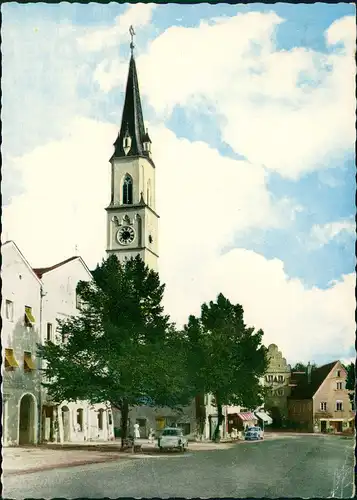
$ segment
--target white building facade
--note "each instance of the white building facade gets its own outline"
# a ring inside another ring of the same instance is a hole
[[[40,385],[40,374],[38,370],[38,360],[36,356],[36,344],[41,338],[40,324],[42,297],[42,284],[16,245],[11,241],[5,243],[2,247],[2,303],[1,307],[2,325],[1,339],[2,343],[2,390],[3,398],[2,405],[3,445],[23,445],[37,443],[39,434],[40,422],[40,403],[39,399]]]
[[[50,340],[54,342],[63,342],[57,330],[57,320],[78,314],[76,288],[78,281],[91,280],[91,274],[81,257],[73,257],[50,268],[32,269],[13,241],[9,241],[2,246],[3,263],[2,268],[2,312],[3,326],[2,331],[3,361],[3,446],[34,444],[41,442],[74,442],[98,440],[103,441],[114,439],[112,411],[107,403],[92,405],[85,401],[59,403],[50,401],[41,383],[44,361],[36,356],[37,344]]]

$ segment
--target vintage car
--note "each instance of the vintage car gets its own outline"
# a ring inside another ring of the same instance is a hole
[[[251,427],[247,428],[247,429],[244,436],[245,440],[262,440],[264,437],[264,433],[261,428],[256,426],[257,427]]]
[[[167,449],[177,449],[181,451],[186,451],[188,446],[188,442],[183,434],[182,429],[174,427],[168,427],[162,430],[161,436],[158,439],[158,445],[160,450]]]

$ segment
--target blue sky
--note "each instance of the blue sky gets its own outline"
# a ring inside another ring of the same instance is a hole
[[[286,326],[274,324],[273,314],[255,307],[254,298],[266,293],[264,286],[245,292],[233,284],[247,281],[242,269],[251,269],[252,280],[280,282],[273,310],[295,307],[291,315],[311,317],[306,336],[318,329],[313,345],[300,350],[300,357],[326,359],[337,354],[334,348],[318,351],[319,341],[330,332],[332,342],[349,331],[350,338],[342,342],[339,357],[349,356],[353,341],[350,318],[352,311],[328,313],[310,311],[315,300],[318,309],[347,301],[354,277],[354,195],[355,191],[353,47],[355,6],[338,4],[165,5],[71,4],[63,2],[59,4],[3,4],[3,94],[3,198],[6,235],[15,240],[33,265],[50,265],[69,256],[76,244],[90,267],[100,260],[105,250],[105,208],[108,189],[108,161],[120,122],[129,53],[128,25],[136,25],[136,54],[145,118],[151,129],[158,168],[158,201],[161,212],[161,276],[167,284],[167,306],[174,319],[183,323],[188,314],[198,312],[200,303],[223,290],[234,300],[242,300],[249,319],[265,328],[268,338],[293,354],[297,349],[282,334]],[[29,240],[19,221],[23,212],[31,210],[36,221],[36,238]],[[44,206],[47,197],[59,196],[49,224]],[[71,186],[65,197],[53,190],[53,181]],[[189,295],[185,294],[185,286],[192,281],[199,284]],[[185,225],[186,243],[179,236],[179,225]],[[299,297],[287,305],[281,295]],[[183,193],[175,193],[177,185],[181,185]]]

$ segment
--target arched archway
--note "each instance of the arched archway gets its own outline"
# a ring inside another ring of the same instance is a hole
[[[271,406],[273,407],[269,408],[271,417],[273,421],[272,423],[272,427],[275,428],[281,428],[282,426],[282,416],[281,409],[277,406]]]
[[[22,396],[20,401],[19,418],[19,445],[33,444],[35,443],[36,429],[36,402],[35,397],[31,394],[26,394]]]
[[[70,441],[70,411],[68,407],[64,405],[61,409],[62,424],[63,430],[63,441],[66,442]]]

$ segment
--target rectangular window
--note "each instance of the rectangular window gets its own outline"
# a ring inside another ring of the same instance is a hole
[[[320,410],[323,411],[327,411],[327,403],[325,402],[321,402],[320,405]]]
[[[98,428],[99,430],[103,430],[103,415],[104,411],[103,409],[99,409],[98,412],[97,416],[98,420]]]
[[[108,414],[108,421],[109,425],[112,425],[112,414],[110,411]]]
[[[25,326],[30,327],[32,327],[35,323],[35,319],[32,313],[32,308],[28,306],[25,306]]]
[[[14,313],[14,309],[13,305],[14,305],[12,301],[8,300],[6,300],[6,319],[10,320],[8,321],[13,321]]]
[[[343,405],[342,401],[337,401],[336,404],[336,411],[342,411],[343,409]]]
[[[77,409],[77,426],[78,430],[82,432],[83,430],[83,409],[79,408],[81,409]]]
[[[342,390],[342,382],[337,382],[337,390]]]
[[[12,371],[19,366],[15,359],[13,349],[7,348],[5,348],[5,370],[8,371]]]
[[[51,323],[47,323],[47,341],[52,341],[52,325]]]
[[[36,370],[36,366],[32,358],[32,356],[31,352],[27,351],[25,351],[24,354],[24,371],[27,372],[31,372],[35,370]]]
[[[337,372],[337,377],[340,377],[341,376],[341,372],[339,369]]]

